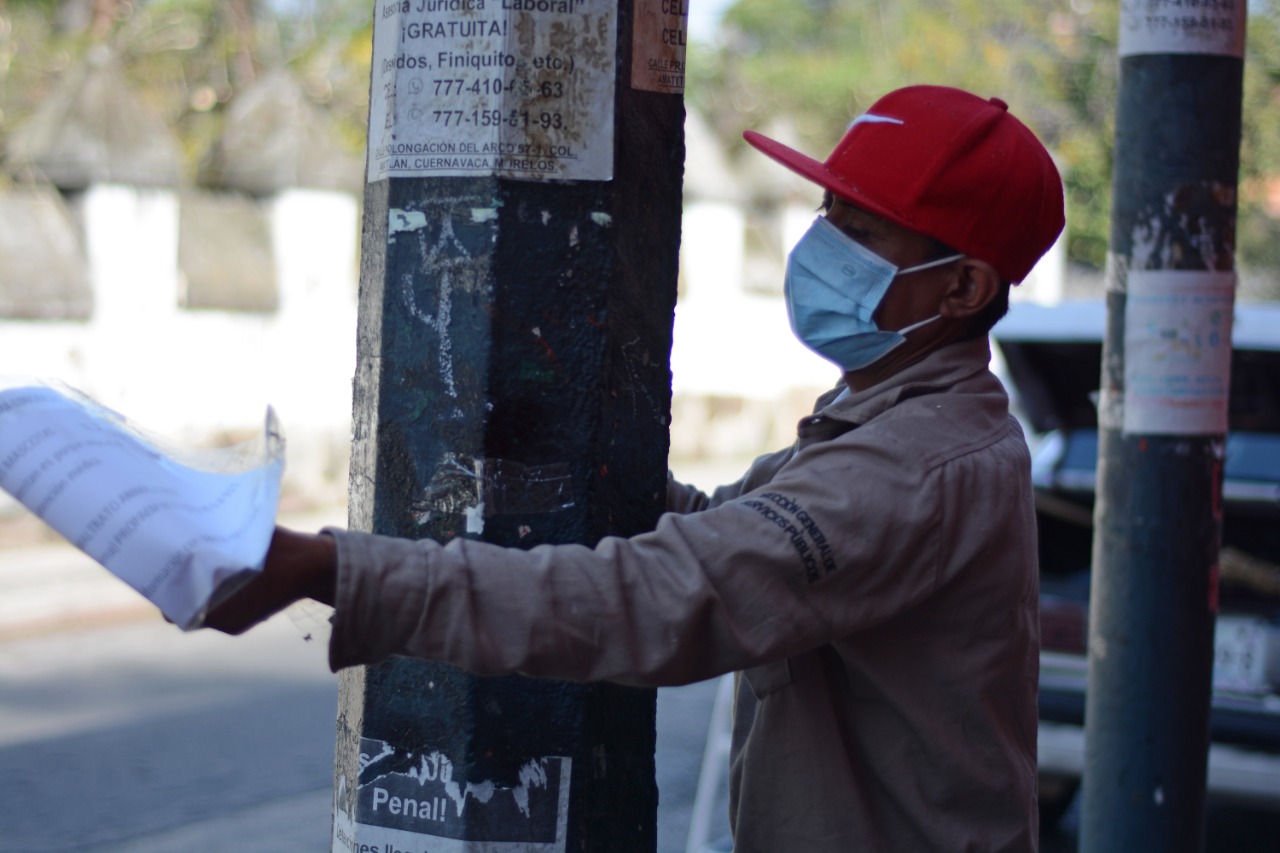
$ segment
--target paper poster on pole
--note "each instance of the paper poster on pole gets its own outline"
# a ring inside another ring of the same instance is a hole
[[[1124,351],[1125,355],[1123,432],[1136,434],[1204,435],[1226,433],[1231,359],[1235,272],[1162,270],[1129,271],[1125,318]]]
[[[607,180],[612,179],[616,45],[616,4],[610,0],[380,0],[375,10],[369,140],[368,181],[404,177],[493,175],[526,180]]]
[[[360,738],[360,769],[354,799],[344,775],[336,785],[332,850],[353,852],[424,851],[435,853],[565,853],[572,758],[561,756],[529,758],[511,780],[465,780],[449,758],[438,751],[412,752],[398,749],[384,739]]]
[[[1122,0],[1118,53],[1122,57],[1141,54],[1198,54],[1243,57],[1247,0]]]
[[[631,84],[634,89],[658,92],[683,93],[685,85],[685,62],[688,27],[688,0],[637,0],[634,9]]]

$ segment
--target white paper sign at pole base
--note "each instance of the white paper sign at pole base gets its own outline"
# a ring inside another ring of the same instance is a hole
[[[332,850],[342,853],[386,853],[390,851],[429,851],[433,853],[565,853],[572,760],[566,756],[531,758],[520,768],[517,779],[501,782],[491,780],[468,781],[460,777],[449,758],[438,751],[415,753],[399,750],[385,740],[361,737],[360,775],[354,800],[349,796],[346,776],[340,776],[335,791]]]
[[[611,0],[379,0],[375,12],[367,178],[371,182],[387,178],[446,176],[497,176],[528,180],[608,180],[612,178],[616,44],[616,3]]]
[[[1226,433],[1231,359],[1235,272],[1159,270],[1129,271],[1125,313],[1123,432],[1134,434],[1209,435]]]

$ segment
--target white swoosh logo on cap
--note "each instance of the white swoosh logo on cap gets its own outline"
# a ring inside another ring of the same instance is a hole
[[[846,133],[858,124],[867,123],[877,123],[903,125],[906,123],[899,119],[869,113],[865,113],[857,117],[850,123],[846,129]]]

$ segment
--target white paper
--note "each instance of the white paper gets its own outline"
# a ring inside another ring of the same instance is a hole
[[[529,757],[514,780],[465,781],[456,776],[453,762],[438,750],[415,752],[398,748],[384,740],[360,737],[360,779],[353,797],[347,787],[347,776],[340,775],[335,790],[332,850],[357,852],[424,851],[438,853],[565,853],[572,764],[570,756]]]
[[[1125,313],[1125,385],[1123,431],[1130,434],[1208,435],[1226,432],[1232,344],[1232,330],[1235,277],[1233,272],[1170,270],[1130,270]]]
[[[611,0],[379,0],[375,7],[367,176],[369,183],[386,178],[495,175],[524,180],[608,180],[612,178],[617,4]]]
[[[1118,53],[1122,57],[1143,54],[1194,54],[1242,57],[1244,49],[1247,0],[1122,0]]]
[[[166,617],[184,629],[198,628],[211,604],[261,568],[274,527],[283,468],[283,443],[270,410],[261,441],[204,457],[198,466],[159,449],[159,442],[146,438],[115,413],[74,392],[40,384],[0,387],[0,486],[76,546],[159,607]]]

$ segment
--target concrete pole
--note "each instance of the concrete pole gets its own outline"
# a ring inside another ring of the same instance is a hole
[[[1080,845],[1081,851],[1201,850],[1221,526],[1222,464],[1225,441],[1235,283],[1234,248],[1246,3],[1188,5],[1174,0],[1124,0],[1121,18],[1121,81],[1117,117],[1112,236],[1108,275],[1108,320],[1099,411],[1100,442],[1089,638],[1089,685],[1086,709],[1086,753]]]
[[[380,0],[375,9],[374,60],[362,251],[350,527],[411,538],[470,537],[510,547],[594,542],[606,534],[630,535],[652,528],[664,506],[670,389],[668,358],[676,288],[683,154],[683,10],[668,10],[657,0],[459,0]],[[490,850],[487,842],[510,842],[527,851],[651,851],[655,848],[654,692],[601,684],[563,684],[520,677],[479,678],[433,662],[395,659],[382,665],[345,671],[341,679],[335,774],[334,851]]]

